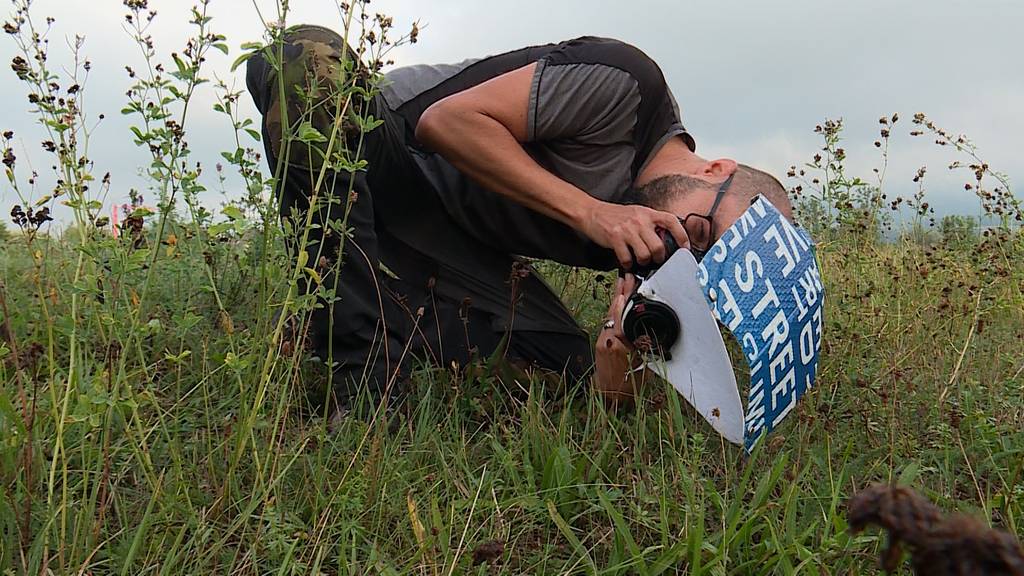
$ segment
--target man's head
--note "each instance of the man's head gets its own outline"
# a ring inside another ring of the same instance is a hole
[[[786,190],[778,180],[766,172],[728,160],[715,160],[707,163],[703,173],[693,175],[681,174],[669,174],[658,177],[638,187],[632,188],[624,199],[626,204],[637,204],[672,213],[684,219],[691,214],[706,216],[713,210],[711,235],[709,245],[718,239],[750,205],[751,200],[762,194],[788,219],[792,221],[792,206]],[[715,203],[720,189],[725,184],[726,188],[716,207]]]

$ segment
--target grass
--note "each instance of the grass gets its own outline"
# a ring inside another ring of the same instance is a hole
[[[162,68],[147,32],[151,18],[143,0],[126,1],[128,27],[146,59],[126,97],[136,144],[154,156],[147,170],[156,211],[136,207],[120,238],[111,238],[99,212],[109,187],[85,155],[92,120],[81,107],[86,67],[74,43],[75,67],[57,74],[48,70],[44,29],[34,27],[29,0],[17,0],[9,31],[23,54],[12,66],[33,100],[59,180],[52,196],[39,197],[10,150],[13,135],[4,134],[5,196],[22,209],[0,241],[0,574],[111,574],[871,574],[882,542],[874,532],[853,536],[847,529],[843,502],[860,488],[875,480],[911,485],[948,509],[964,511],[1020,536],[1024,532],[1024,237],[1007,224],[1017,204],[1005,179],[980,160],[971,144],[915,116],[915,132],[935,137],[960,154],[985,211],[1003,222],[992,234],[977,239],[970,220],[945,221],[934,232],[923,188],[905,203],[916,214],[912,232],[889,244],[878,240],[884,221],[883,175],[872,185],[844,174],[839,122],[823,123],[824,153],[797,174],[805,221],[815,229],[827,292],[825,330],[817,386],[751,457],[720,439],[666,384],[652,386],[634,409],[611,412],[583,389],[562,397],[545,392],[546,382],[480,369],[461,372],[421,365],[405,408],[390,416],[366,401],[333,432],[315,408],[324,369],[293,347],[281,348],[283,311],[303,313],[316,299],[297,290],[298,278],[317,275],[286,257],[267,175],[252,147],[253,123],[238,114],[238,93],[220,85],[217,108],[239,145],[220,159],[245,183],[245,194],[228,202],[218,219],[197,200],[210,176],[199,174],[187,145],[189,101],[203,83],[204,51],[227,48],[226,39],[211,32],[203,1],[194,9],[195,40]],[[605,313],[608,278],[544,263],[543,268],[585,327],[594,328]],[[75,218],[61,235],[41,210],[58,201],[70,206]],[[388,19],[355,16],[377,28],[375,59],[386,55]],[[301,144],[330,139],[307,124],[288,138]],[[895,116],[885,120],[879,145],[885,157]],[[341,15],[346,23],[366,5],[358,1]],[[343,169],[359,169],[357,161],[331,157]]]
[[[910,484],[951,509],[961,509],[1021,535],[1024,504],[1024,378],[1024,307],[1019,238],[1002,277],[946,248],[827,241],[819,249],[829,297],[819,383],[787,423],[750,457],[722,441],[667,386],[657,385],[635,411],[610,412],[584,392],[556,402],[539,393],[540,382],[512,382],[487,374],[466,378],[442,369],[422,367],[406,411],[385,422],[369,406],[331,435],[323,419],[305,410],[304,383],[318,375],[298,357],[279,358],[266,390],[259,389],[259,360],[267,351],[266,318],[253,314],[248,245],[223,245],[215,257],[226,262],[214,278],[229,307],[222,313],[203,279],[209,246],[181,235],[153,285],[148,305],[132,298],[146,270],[119,271],[138,252],[121,243],[123,262],[112,258],[102,297],[72,281],[77,252],[63,240],[14,236],[0,247],[5,316],[22,358],[6,353],[0,397],[0,469],[4,488],[0,510],[0,564],[18,573],[415,573],[579,573],[584,574],[871,573],[879,546],[875,535],[849,535],[842,502],[861,486],[877,480]],[[594,275],[550,268],[591,326],[599,316],[604,290],[593,296]],[[494,540],[504,547],[490,563],[473,567],[473,549]],[[70,296],[77,292],[84,313],[72,323]],[[510,389],[533,385],[532,394],[516,398]],[[67,344],[74,333],[81,343],[73,358]],[[284,278],[266,279],[280,291]]]

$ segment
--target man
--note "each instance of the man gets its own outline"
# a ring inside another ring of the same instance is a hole
[[[285,227],[300,236],[312,195],[334,201],[313,210],[307,261],[322,264],[324,285],[334,287],[337,300],[313,311],[310,330],[315,353],[334,361],[343,397],[365,385],[379,393],[393,393],[417,355],[446,366],[497,355],[579,380],[592,371],[595,389],[618,399],[632,394],[627,378],[629,345],[616,321],[636,282],[629,274],[621,281],[595,348],[556,296],[521,257],[541,258],[601,270],[664,261],[666,247],[659,234],[670,233],[679,245],[701,253],[762,193],[787,214],[790,208],[784,189],[773,177],[728,159],[707,160],[695,154],[695,141],[681,123],[679,109],[657,65],[640,50],[618,41],[591,37],[523,49],[454,65],[406,67],[388,73],[382,96],[351,103],[383,123],[364,135],[343,118],[340,132],[369,166],[351,176],[323,167],[327,143],[307,140],[282,147],[286,134],[307,123],[324,135],[333,133],[336,106],[324,105],[348,55],[343,38],[325,27],[299,26],[286,31],[282,55],[283,87],[267,57],[258,54],[248,61],[247,85],[262,116],[266,151],[271,170],[283,162],[278,190]],[[345,213],[350,186],[354,201]]]

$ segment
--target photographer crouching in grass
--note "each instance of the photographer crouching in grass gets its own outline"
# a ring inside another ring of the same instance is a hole
[[[271,45],[247,61],[247,86],[263,118],[263,134],[269,167],[277,171],[281,217],[292,242],[291,253],[321,271],[320,285],[333,288],[334,302],[325,300],[310,314],[309,337],[314,354],[333,363],[336,401],[343,406],[364,387],[377,398],[399,396],[416,357],[444,366],[463,366],[476,357],[501,356],[512,363],[561,374],[569,383],[592,376],[594,390],[612,400],[632,398],[630,344],[617,321],[637,282],[632,274],[620,275],[605,324],[594,342],[524,257],[601,270],[656,265],[667,258],[666,238],[701,257],[760,193],[791,218],[786,190],[772,176],[728,159],[707,160],[695,154],[696,144],[681,122],[678,107],[657,64],[635,47],[610,39],[586,37],[448,65],[399,67],[386,75],[381,92],[338,105],[335,97],[345,77],[364,87],[370,75],[335,31],[305,24],[284,31],[282,45]],[[339,168],[333,159],[340,148],[367,165],[351,172]],[[371,130],[360,129],[358,117],[379,120]],[[307,216],[312,224],[301,247]]]

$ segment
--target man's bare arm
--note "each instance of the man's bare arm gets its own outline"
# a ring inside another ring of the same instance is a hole
[[[686,233],[674,215],[640,206],[625,206],[601,201],[544,169],[531,158],[522,147],[527,138],[527,115],[530,89],[536,64],[530,64],[439,100],[423,112],[416,129],[416,139],[437,151],[461,171],[489,189],[506,196],[532,209],[562,222],[579,231],[601,246],[612,249],[623,268],[629,268],[634,253],[640,263],[665,260],[665,247],[654,229],[660,227],[669,230],[681,245],[687,244]]]

